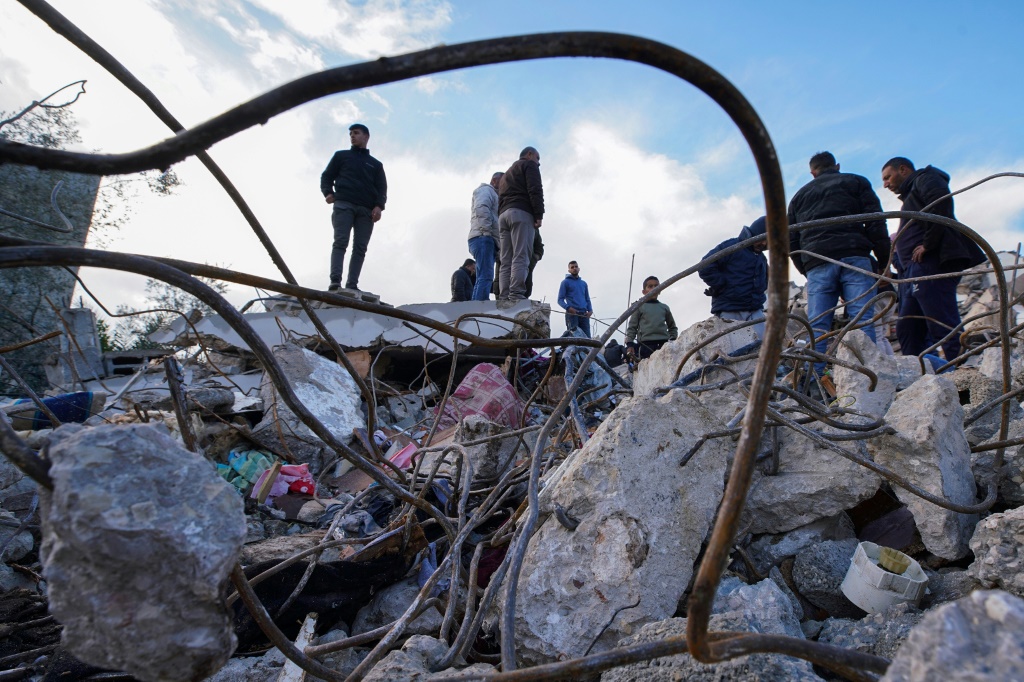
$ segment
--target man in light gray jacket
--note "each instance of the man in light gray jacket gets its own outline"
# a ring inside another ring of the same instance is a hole
[[[469,251],[476,261],[477,278],[473,290],[472,300],[482,301],[489,299],[494,276],[496,252],[499,247],[498,208],[498,199],[497,186],[504,173],[498,172],[493,174],[489,184],[482,184],[472,193],[471,224],[468,240]]]

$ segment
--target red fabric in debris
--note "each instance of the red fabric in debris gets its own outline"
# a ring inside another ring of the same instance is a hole
[[[438,430],[442,430],[455,425],[462,419],[473,414],[478,414],[495,423],[513,428],[518,428],[522,416],[523,402],[511,384],[507,381],[499,368],[493,364],[481,363],[472,368],[446,403],[443,414],[439,418]]]

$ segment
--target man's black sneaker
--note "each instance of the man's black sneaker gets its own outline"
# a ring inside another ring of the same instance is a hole
[[[336,283],[331,283],[326,291],[331,292],[335,292],[339,290],[340,288],[340,284]]]

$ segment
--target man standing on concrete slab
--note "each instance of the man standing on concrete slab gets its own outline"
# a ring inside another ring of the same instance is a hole
[[[579,277],[580,268],[577,262],[573,260],[568,263],[568,273],[560,284],[558,295],[558,303],[566,312],[566,322],[567,330],[571,332],[580,329],[584,332],[587,338],[591,338],[590,321],[593,312],[587,283]]]
[[[370,155],[366,147],[370,135],[366,125],[356,123],[349,127],[351,149],[336,152],[321,176],[320,186],[327,204],[333,204],[332,223],[335,232],[331,256],[330,283],[328,292],[340,289],[345,253],[349,245],[350,233],[355,232],[345,289],[358,290],[358,281],[374,223],[380,220],[387,198],[387,182],[382,163]]]
[[[902,218],[895,242],[897,267],[901,278],[911,278],[942,274],[952,274],[947,278],[899,284],[899,309],[896,329],[902,355],[917,355],[949,334],[960,322],[956,293],[961,271],[979,264],[985,260],[984,254],[974,242],[953,228],[934,223]],[[882,179],[885,187],[900,197],[903,211],[919,211],[941,199],[926,212],[954,219],[954,201],[950,195],[949,175],[931,165],[916,171],[913,163],[905,157],[893,157],[882,167]],[[942,345],[946,361],[954,360],[961,352],[959,334],[953,334]]]
[[[457,302],[473,300],[474,285],[477,280],[477,274],[476,262],[471,258],[465,260],[463,265],[454,272],[451,278],[451,285],[452,297],[451,302]]]
[[[497,171],[492,176],[489,184],[484,182],[472,193],[471,224],[468,240],[469,250],[477,262],[477,276],[472,295],[472,300],[488,300],[491,292],[497,252],[499,245],[498,206],[498,186],[503,173]]]
[[[863,222],[854,222],[790,232],[790,252],[802,250],[810,253],[792,253],[792,259],[798,271],[807,277],[807,313],[816,337],[815,349],[824,353],[829,342],[819,338],[831,330],[834,312],[840,296],[845,300],[847,313],[852,319],[860,312],[872,296],[871,290],[876,280],[871,275],[873,268],[869,255],[873,252],[878,263],[888,263],[891,246],[885,221],[880,219]],[[833,155],[826,151],[812,155],[809,164],[810,172],[814,179],[799,190],[790,202],[788,213],[789,224],[857,214],[881,212],[881,204],[869,181],[862,176],[840,172],[840,166]],[[874,341],[875,335],[873,324],[868,324],[861,329]],[[823,256],[864,271],[859,272],[839,264],[819,259],[815,255]],[[824,372],[825,362],[814,365],[819,375]],[[872,318],[869,310],[860,319],[865,324]]]
[[[767,260],[763,253],[767,246],[765,217],[759,217],[749,226],[744,227],[737,238],[725,240],[706,254],[704,260],[721,251],[753,237],[761,237],[761,240],[710,263],[698,271],[699,276],[709,287],[704,293],[712,298],[711,312],[722,319],[734,321],[761,320],[752,327],[758,338],[763,338],[765,314],[762,308],[766,300],[767,276]]]
[[[519,160],[512,164],[501,179],[499,186],[499,222],[501,267],[499,281],[500,307],[508,307],[526,298],[526,287],[530,258],[530,251],[533,247],[536,230],[541,227],[544,211],[544,200],[541,176],[539,168],[540,154],[533,146],[522,149]]]

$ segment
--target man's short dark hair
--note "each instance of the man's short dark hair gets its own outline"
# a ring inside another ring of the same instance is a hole
[[[356,124],[351,125],[349,129],[350,131],[355,130],[359,130],[368,136],[370,135],[368,128],[364,124],[358,123],[354,123]]]
[[[653,281],[654,281],[660,284],[660,281],[658,277],[654,276],[649,276],[643,280],[642,288],[646,288],[648,282]]]
[[[832,153],[827,151],[821,151],[810,157],[809,166],[812,170],[822,169],[822,170],[831,168],[837,165],[837,161]]]
[[[911,171],[915,171],[915,167],[912,161],[905,157],[893,157],[885,163],[882,167],[883,170],[890,167],[896,169],[897,169],[901,166],[907,166]]]
[[[568,265],[578,265],[577,261],[573,260],[572,260],[568,262]]]
[[[476,261],[475,260],[471,258],[467,258],[464,262],[462,267],[466,267],[470,265],[475,265]]]
[[[539,152],[535,148],[531,146],[527,146],[522,150],[519,158],[522,159],[526,158],[530,154],[534,154],[539,156]]]
[[[505,173],[500,171],[492,174],[491,180],[500,179],[504,174]]]

